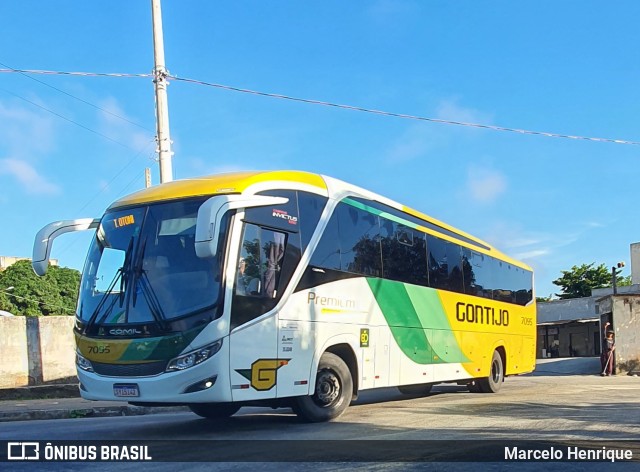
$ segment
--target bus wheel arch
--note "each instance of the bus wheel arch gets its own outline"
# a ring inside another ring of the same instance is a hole
[[[356,356],[351,346],[346,343],[339,344],[328,347],[325,352],[328,352],[336,355],[342,359],[349,369],[351,376],[353,386],[352,391],[352,399],[354,400],[357,398],[359,385],[358,384],[358,365]]]
[[[500,389],[504,381],[506,368],[506,357],[504,347],[500,346],[493,351],[489,369],[489,376],[477,379],[474,382],[478,389],[473,391],[478,391],[484,393],[497,393]]]
[[[351,402],[353,395],[354,384],[350,368],[343,358],[327,349],[322,355],[319,362],[313,392],[309,395],[294,397],[291,406],[295,413],[303,420],[309,422],[322,422],[334,419],[341,415]]]

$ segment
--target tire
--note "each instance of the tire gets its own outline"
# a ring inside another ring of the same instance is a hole
[[[343,360],[335,354],[325,352],[320,359],[315,385],[315,391],[311,396],[294,397],[292,407],[295,413],[302,419],[308,422],[322,422],[334,419],[341,415],[350,404],[353,393],[353,382],[349,369]]]
[[[426,384],[418,384],[406,385],[398,386],[398,390],[403,394],[408,395],[425,395],[430,393],[432,389],[433,385],[428,383]]]
[[[481,393],[497,393],[500,389],[504,380],[504,368],[502,358],[498,352],[494,350],[492,358],[489,377],[477,379],[477,384]]]
[[[481,393],[481,391],[477,380],[476,380],[467,384],[467,389],[468,387],[469,392],[474,393]]]
[[[189,405],[190,410],[197,415],[209,419],[221,419],[230,417],[240,409],[240,406],[233,403],[210,403],[208,404],[193,404]]]

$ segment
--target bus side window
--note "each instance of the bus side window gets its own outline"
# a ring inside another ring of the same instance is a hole
[[[429,284],[431,287],[463,293],[464,289],[463,284],[463,269],[461,247],[457,245],[427,234],[427,243],[429,274]]]
[[[286,237],[285,233],[264,228],[249,223],[245,225],[244,235],[237,267],[235,290],[236,295],[267,298],[276,298],[279,278],[285,250]]]
[[[325,269],[336,270],[341,270],[341,258],[340,235],[338,217],[338,213],[336,210],[331,217],[318,244],[313,253],[310,263],[311,266]]]
[[[341,271],[377,277],[382,277],[382,258],[380,242],[380,228],[378,216],[360,209],[342,203],[337,206],[340,233],[341,259]]]

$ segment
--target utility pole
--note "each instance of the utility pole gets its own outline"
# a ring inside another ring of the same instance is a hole
[[[173,180],[171,143],[169,131],[169,120],[167,96],[167,80],[168,72],[165,66],[164,48],[160,0],[151,0],[152,6],[153,37],[154,45],[154,77],[156,104],[157,147],[160,175],[160,183],[169,182]]]

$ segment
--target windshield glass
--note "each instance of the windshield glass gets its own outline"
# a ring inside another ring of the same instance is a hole
[[[153,323],[164,329],[167,321],[197,313],[209,312],[210,319],[216,318],[220,308],[219,299],[221,295],[221,262],[219,258],[200,259],[196,255],[194,245],[197,214],[198,209],[205,199],[201,198],[153,205],[105,213],[91,246],[82,276],[78,310],[78,315],[81,320],[90,324],[104,325],[142,323]],[[226,234],[221,234],[220,241],[226,241]]]

